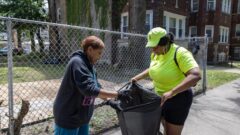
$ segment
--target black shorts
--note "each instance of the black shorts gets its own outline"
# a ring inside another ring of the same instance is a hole
[[[191,104],[192,104],[193,96],[192,90],[187,90],[185,91],[180,93],[170,99],[167,100],[164,104],[162,108],[162,117],[168,122],[172,124],[179,125],[184,125],[184,123],[188,115]]]

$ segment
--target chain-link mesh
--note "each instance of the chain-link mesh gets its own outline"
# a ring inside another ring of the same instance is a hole
[[[144,35],[125,33],[66,25],[17,19],[13,19],[0,17],[0,32],[6,34],[11,33],[7,41],[1,38],[1,48],[7,47],[12,48],[12,55],[7,49],[6,54],[1,54],[0,59],[0,99],[1,103],[0,110],[0,126],[1,131],[6,131],[9,127],[9,113],[10,109],[9,105],[13,104],[13,117],[16,121],[18,115],[24,117],[21,132],[23,134],[53,134],[53,116],[52,111],[54,98],[59,87],[63,76],[65,67],[72,53],[80,48],[81,39],[89,35],[95,35],[101,38],[104,42],[106,47],[102,58],[96,65],[99,80],[103,87],[109,90],[117,90],[133,76],[141,72],[149,66],[150,58],[150,50],[145,48],[146,42],[146,36]],[[96,133],[112,126],[115,126],[118,122],[115,111],[108,107],[100,107],[95,110],[94,116],[91,122],[91,132]],[[176,41],[179,45],[183,45],[191,50],[196,49],[196,58],[202,67],[207,60],[202,57],[206,50],[206,45],[205,38],[199,38],[195,39],[189,39]],[[9,103],[9,90],[11,94],[11,88],[9,88],[9,81],[12,77],[13,84],[13,103]],[[139,83],[147,87],[152,87],[151,80],[144,80]],[[202,91],[204,88],[201,81],[196,88],[196,91]],[[11,31],[7,31],[7,22],[10,22]],[[17,114],[21,111],[25,111],[27,116]],[[12,61],[13,63],[12,69],[7,66]],[[96,104],[100,104],[101,100],[97,100]],[[12,75],[7,71],[12,70]],[[21,108],[25,103],[25,108]],[[13,55],[11,60],[10,56]]]
[[[191,38],[183,39],[179,39],[175,41],[176,43],[177,44],[186,48],[192,53],[201,70],[201,74],[202,78],[196,85],[193,89],[194,93],[197,94],[205,92],[206,88],[206,75],[207,51],[208,47],[207,49],[208,42],[206,37],[193,37]]]

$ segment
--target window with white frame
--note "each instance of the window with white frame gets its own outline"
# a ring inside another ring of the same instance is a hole
[[[152,30],[153,20],[153,11],[151,10],[146,10],[145,27],[146,32],[148,32],[151,28]],[[126,12],[124,13],[122,13],[121,16],[121,32],[128,32],[128,13]],[[122,36],[123,38],[123,35]]]
[[[240,37],[240,24],[236,24],[236,32],[235,36],[238,37]]]
[[[166,29],[166,16],[163,16],[163,28]]]
[[[210,11],[215,10],[216,4],[216,0],[208,0],[207,3],[207,10]]]
[[[235,59],[239,59],[240,61],[240,47],[234,47],[234,57]]]
[[[189,29],[189,36],[192,37],[198,36],[197,35],[197,26],[190,26]]]
[[[238,0],[238,4],[237,13],[240,14],[240,0]]]
[[[121,23],[122,21],[121,26],[121,32],[128,32],[128,13],[123,13],[121,16]]]
[[[150,14],[146,14],[145,23],[145,32],[146,34],[149,30],[150,32],[151,26],[150,27],[151,24],[151,19]]]
[[[227,43],[229,38],[229,28],[228,27],[220,26],[220,30],[219,41],[221,43]]]
[[[169,32],[174,33],[172,34],[176,35],[176,18],[171,18],[170,16],[169,21]]]
[[[182,22],[181,18],[180,20],[179,18],[179,27],[178,34],[179,38],[182,38],[183,36],[183,29],[182,26],[183,28]]]
[[[231,0],[222,0],[222,12],[230,14],[231,6]]]
[[[164,10],[163,22],[163,26],[167,31],[168,32],[172,32],[175,36],[177,38],[184,38],[185,34],[185,30],[186,16],[184,16],[173,13],[165,11]]]
[[[191,11],[194,12],[198,12],[199,8],[199,0],[191,0]]]
[[[151,28],[152,30],[153,24],[153,11],[151,10],[146,10],[146,14],[145,23],[145,30],[146,34]]]
[[[205,34],[207,34],[207,37],[212,38],[213,36],[214,30],[214,26],[212,25],[206,25],[205,28]]]

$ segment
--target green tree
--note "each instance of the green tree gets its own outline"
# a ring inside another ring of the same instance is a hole
[[[45,9],[44,8],[44,0],[2,0],[0,6],[0,13],[1,15],[9,17],[26,19],[33,20],[43,21],[47,19],[47,14]],[[30,33],[31,43],[32,51],[35,51],[34,32],[35,34],[37,31],[37,35],[40,35],[39,32],[40,27],[36,25],[24,23],[22,22],[16,22],[18,23],[14,23],[13,28],[17,30],[17,37],[18,43],[17,47],[21,49],[22,48],[21,41],[21,33],[24,31],[29,31]],[[39,40],[40,50],[41,51],[43,51],[44,45],[43,47],[43,42],[41,38],[41,36],[37,36],[38,40]]]

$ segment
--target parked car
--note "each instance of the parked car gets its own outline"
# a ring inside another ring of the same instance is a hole
[[[31,49],[27,48],[23,48],[23,53],[26,54],[30,54],[31,53]]]
[[[7,41],[7,33],[3,32],[1,32],[0,35],[0,41]]]
[[[28,54],[32,51],[31,50],[24,48],[23,49],[13,48],[13,55],[20,55],[24,53],[24,54]],[[7,56],[8,54],[8,47],[7,46],[0,49],[0,56]]]
[[[46,64],[60,64],[60,59],[59,59],[55,57],[51,58],[49,58],[43,61],[45,65]]]
[[[0,51],[0,56],[7,56],[8,52],[8,47],[3,47],[5,48],[1,48]]]

